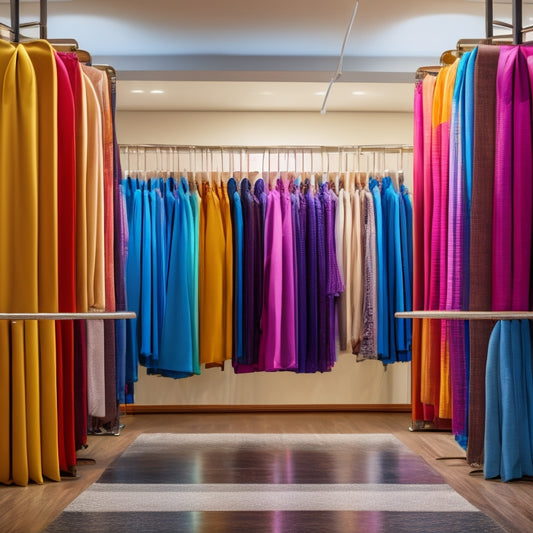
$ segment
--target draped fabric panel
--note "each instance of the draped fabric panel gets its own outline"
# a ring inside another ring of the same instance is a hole
[[[2,88],[0,119],[0,189],[2,193],[0,221],[0,284],[0,311],[7,313],[49,313],[87,311],[89,305],[104,310],[105,301],[104,246],[105,241],[103,189],[93,179],[107,164],[113,169],[112,149],[104,166],[104,130],[93,83],[84,77],[76,54],[56,53],[48,42],[39,40],[15,45],[0,40],[0,81]],[[98,414],[105,415],[106,383],[103,343],[96,349],[99,366],[98,392],[90,397],[88,405],[85,323],[26,320],[0,322],[0,483],[26,485],[31,481],[42,484],[45,479],[59,481],[62,474],[72,475],[75,471],[77,448],[86,444],[88,407],[96,403]],[[109,95],[110,85],[104,73],[98,80],[101,95]],[[116,413],[118,402],[116,390],[109,389],[112,406]],[[112,381],[115,386],[113,354],[108,367],[113,373]],[[94,335],[89,335],[91,351],[94,355]],[[109,279],[109,291],[114,293],[114,279]],[[113,235],[113,217],[106,231]],[[107,133],[113,144],[112,119],[110,129]],[[91,217],[94,208],[102,214]],[[113,186],[112,169],[108,185]],[[89,215],[91,232],[87,232]]]
[[[415,307],[430,309],[494,311],[496,319],[498,311],[529,311],[531,304],[531,245],[533,221],[531,216],[533,198],[531,49],[526,46],[480,46],[440,70],[436,78],[429,74],[415,87],[415,272],[421,272],[422,264],[418,252],[429,258],[430,276],[424,278],[424,286],[429,281],[429,300],[422,302],[418,288],[414,290]],[[415,363],[413,367],[413,421],[438,424],[434,414],[451,419],[451,429],[460,445],[466,449],[469,465],[484,466],[486,478],[500,477],[504,482],[531,474],[531,431],[530,410],[532,389],[530,325],[527,321],[499,321],[488,340],[493,324],[485,322],[467,324],[455,321],[430,321],[428,335],[423,321],[420,336],[415,336]],[[425,127],[431,111],[434,129],[429,150],[426,142]],[[436,388],[440,390],[434,413],[424,408],[424,403],[430,401]],[[422,239],[422,222],[431,220],[432,240]],[[426,106],[426,90],[433,88],[431,106]],[[440,374],[431,358],[436,351],[440,362]],[[448,110],[450,90],[453,95],[450,116]],[[426,364],[424,346],[430,349],[430,355]],[[434,341],[440,331],[440,350]],[[424,201],[417,205],[419,194]]]

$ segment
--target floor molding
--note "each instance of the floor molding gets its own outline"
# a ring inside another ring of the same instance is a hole
[[[294,404],[264,405],[150,405],[122,404],[120,407],[122,412],[126,414],[149,414],[178,413],[265,413],[271,412],[275,413],[284,412],[411,412],[411,404]]]

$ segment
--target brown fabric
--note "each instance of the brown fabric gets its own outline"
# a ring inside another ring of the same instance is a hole
[[[499,57],[499,47],[482,45],[478,50],[475,68],[474,125],[473,179],[472,188],[470,271],[470,310],[487,311],[491,309],[492,257],[492,224],[494,177],[495,118],[496,98],[496,76]],[[483,459],[485,416],[485,371],[489,337],[494,325],[488,321],[471,321],[470,326],[470,375],[467,462],[472,465],[483,465]]]

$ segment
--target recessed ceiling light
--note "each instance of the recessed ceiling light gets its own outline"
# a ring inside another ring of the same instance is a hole
[[[141,94],[145,92],[144,90],[140,89],[135,89],[131,90],[131,93],[137,94]]]
[[[326,93],[326,91],[318,91],[314,93],[316,96],[324,96]]]
[[[151,90],[150,93],[153,94],[162,94],[165,92],[162,90]]]
[[[353,91],[352,94],[353,95],[359,96],[360,95],[364,95],[367,93],[364,91]]]

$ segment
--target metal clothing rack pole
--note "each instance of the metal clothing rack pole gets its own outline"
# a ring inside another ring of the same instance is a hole
[[[398,312],[394,314],[396,318],[428,319],[451,320],[522,320],[524,319],[533,320],[533,311],[458,311],[420,310],[422,311]]]
[[[103,320],[114,319],[118,320],[123,319],[131,319],[136,318],[136,314],[133,312],[124,311],[126,312],[114,312],[70,313],[0,313],[0,320]]]

